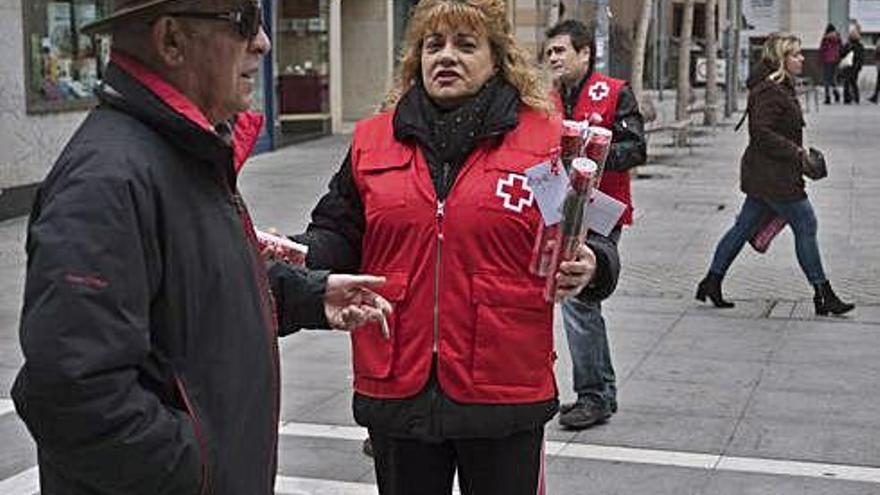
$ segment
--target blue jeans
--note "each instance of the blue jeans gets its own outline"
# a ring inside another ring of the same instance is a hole
[[[836,95],[837,91],[836,85],[837,69],[837,63],[823,63],[823,81],[825,92],[825,100],[830,101],[832,90]]]
[[[612,412],[617,410],[615,374],[612,364],[604,319],[601,313],[601,303],[597,301],[583,302],[575,298],[567,298],[562,305],[563,321],[573,365],[573,374],[574,390],[577,394],[579,403],[591,402]]]
[[[762,219],[766,213],[773,211],[786,219],[794,234],[796,255],[801,268],[810,284],[817,285],[827,281],[821,261],[817,239],[817,221],[810,202],[807,198],[791,201],[769,201],[750,196],[747,196],[734,224],[720,240],[716,249],[709,271],[714,274],[723,277],[743,246],[759,227]]]

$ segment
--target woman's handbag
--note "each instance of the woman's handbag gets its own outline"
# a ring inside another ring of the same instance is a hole
[[[822,152],[815,148],[809,147],[807,156],[802,161],[802,167],[803,175],[815,181],[823,178],[828,175],[826,161]]]
[[[787,223],[785,218],[771,210],[764,214],[758,227],[748,241],[751,246],[759,253],[763,253],[767,251],[772,240],[783,230]]]
[[[852,50],[847,53],[847,55],[842,58],[838,64],[838,70],[844,70],[850,68],[854,65],[854,51]]]

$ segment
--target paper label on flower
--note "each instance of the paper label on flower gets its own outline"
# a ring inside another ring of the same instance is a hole
[[[619,221],[627,207],[624,203],[594,188],[591,199],[585,205],[585,221],[588,229],[605,236],[608,236]]]
[[[567,191],[569,181],[566,173],[562,167],[553,167],[552,163],[548,161],[526,169],[525,173],[528,179],[528,184],[533,193],[546,226],[558,224],[562,219],[562,212],[561,207]]]

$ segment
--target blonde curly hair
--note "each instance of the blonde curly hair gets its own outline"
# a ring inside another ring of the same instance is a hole
[[[421,59],[423,39],[427,33],[453,27],[466,27],[479,34],[487,34],[499,75],[518,90],[521,102],[529,107],[551,113],[553,107],[548,96],[548,87],[538,70],[529,63],[524,50],[516,43],[511,25],[508,20],[505,0],[421,0],[414,9],[406,32],[401,60],[397,70],[393,87],[387,95],[383,108],[388,109],[393,108],[404,94],[416,83],[421,75]]]
[[[792,79],[793,75],[788,72],[785,66],[786,58],[798,52],[801,48],[801,39],[794,35],[789,33],[773,33],[768,37],[763,46],[763,59],[767,64],[775,69],[767,78],[774,82],[779,83],[787,79]]]

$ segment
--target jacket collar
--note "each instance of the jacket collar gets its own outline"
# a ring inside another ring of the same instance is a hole
[[[429,107],[434,105],[428,96],[421,81],[417,81],[402,97],[395,108],[393,120],[393,127],[395,139],[402,141],[413,139],[421,142],[430,141],[432,132],[432,117],[441,111]],[[497,85],[496,89],[486,103],[486,108],[480,112],[484,117],[475,133],[475,140],[479,141],[489,137],[499,136],[516,127],[518,123],[519,93],[514,87],[502,79],[487,82],[481,92],[485,92],[490,84]]]
[[[104,83],[98,91],[98,96],[101,102],[128,113],[145,122],[171,142],[193,155],[229,169],[229,180],[234,184],[236,176],[254,148],[265,118],[258,112],[245,112],[238,115],[228,124],[213,126],[193,102],[157,74],[133,59],[115,51],[106,70]]]

